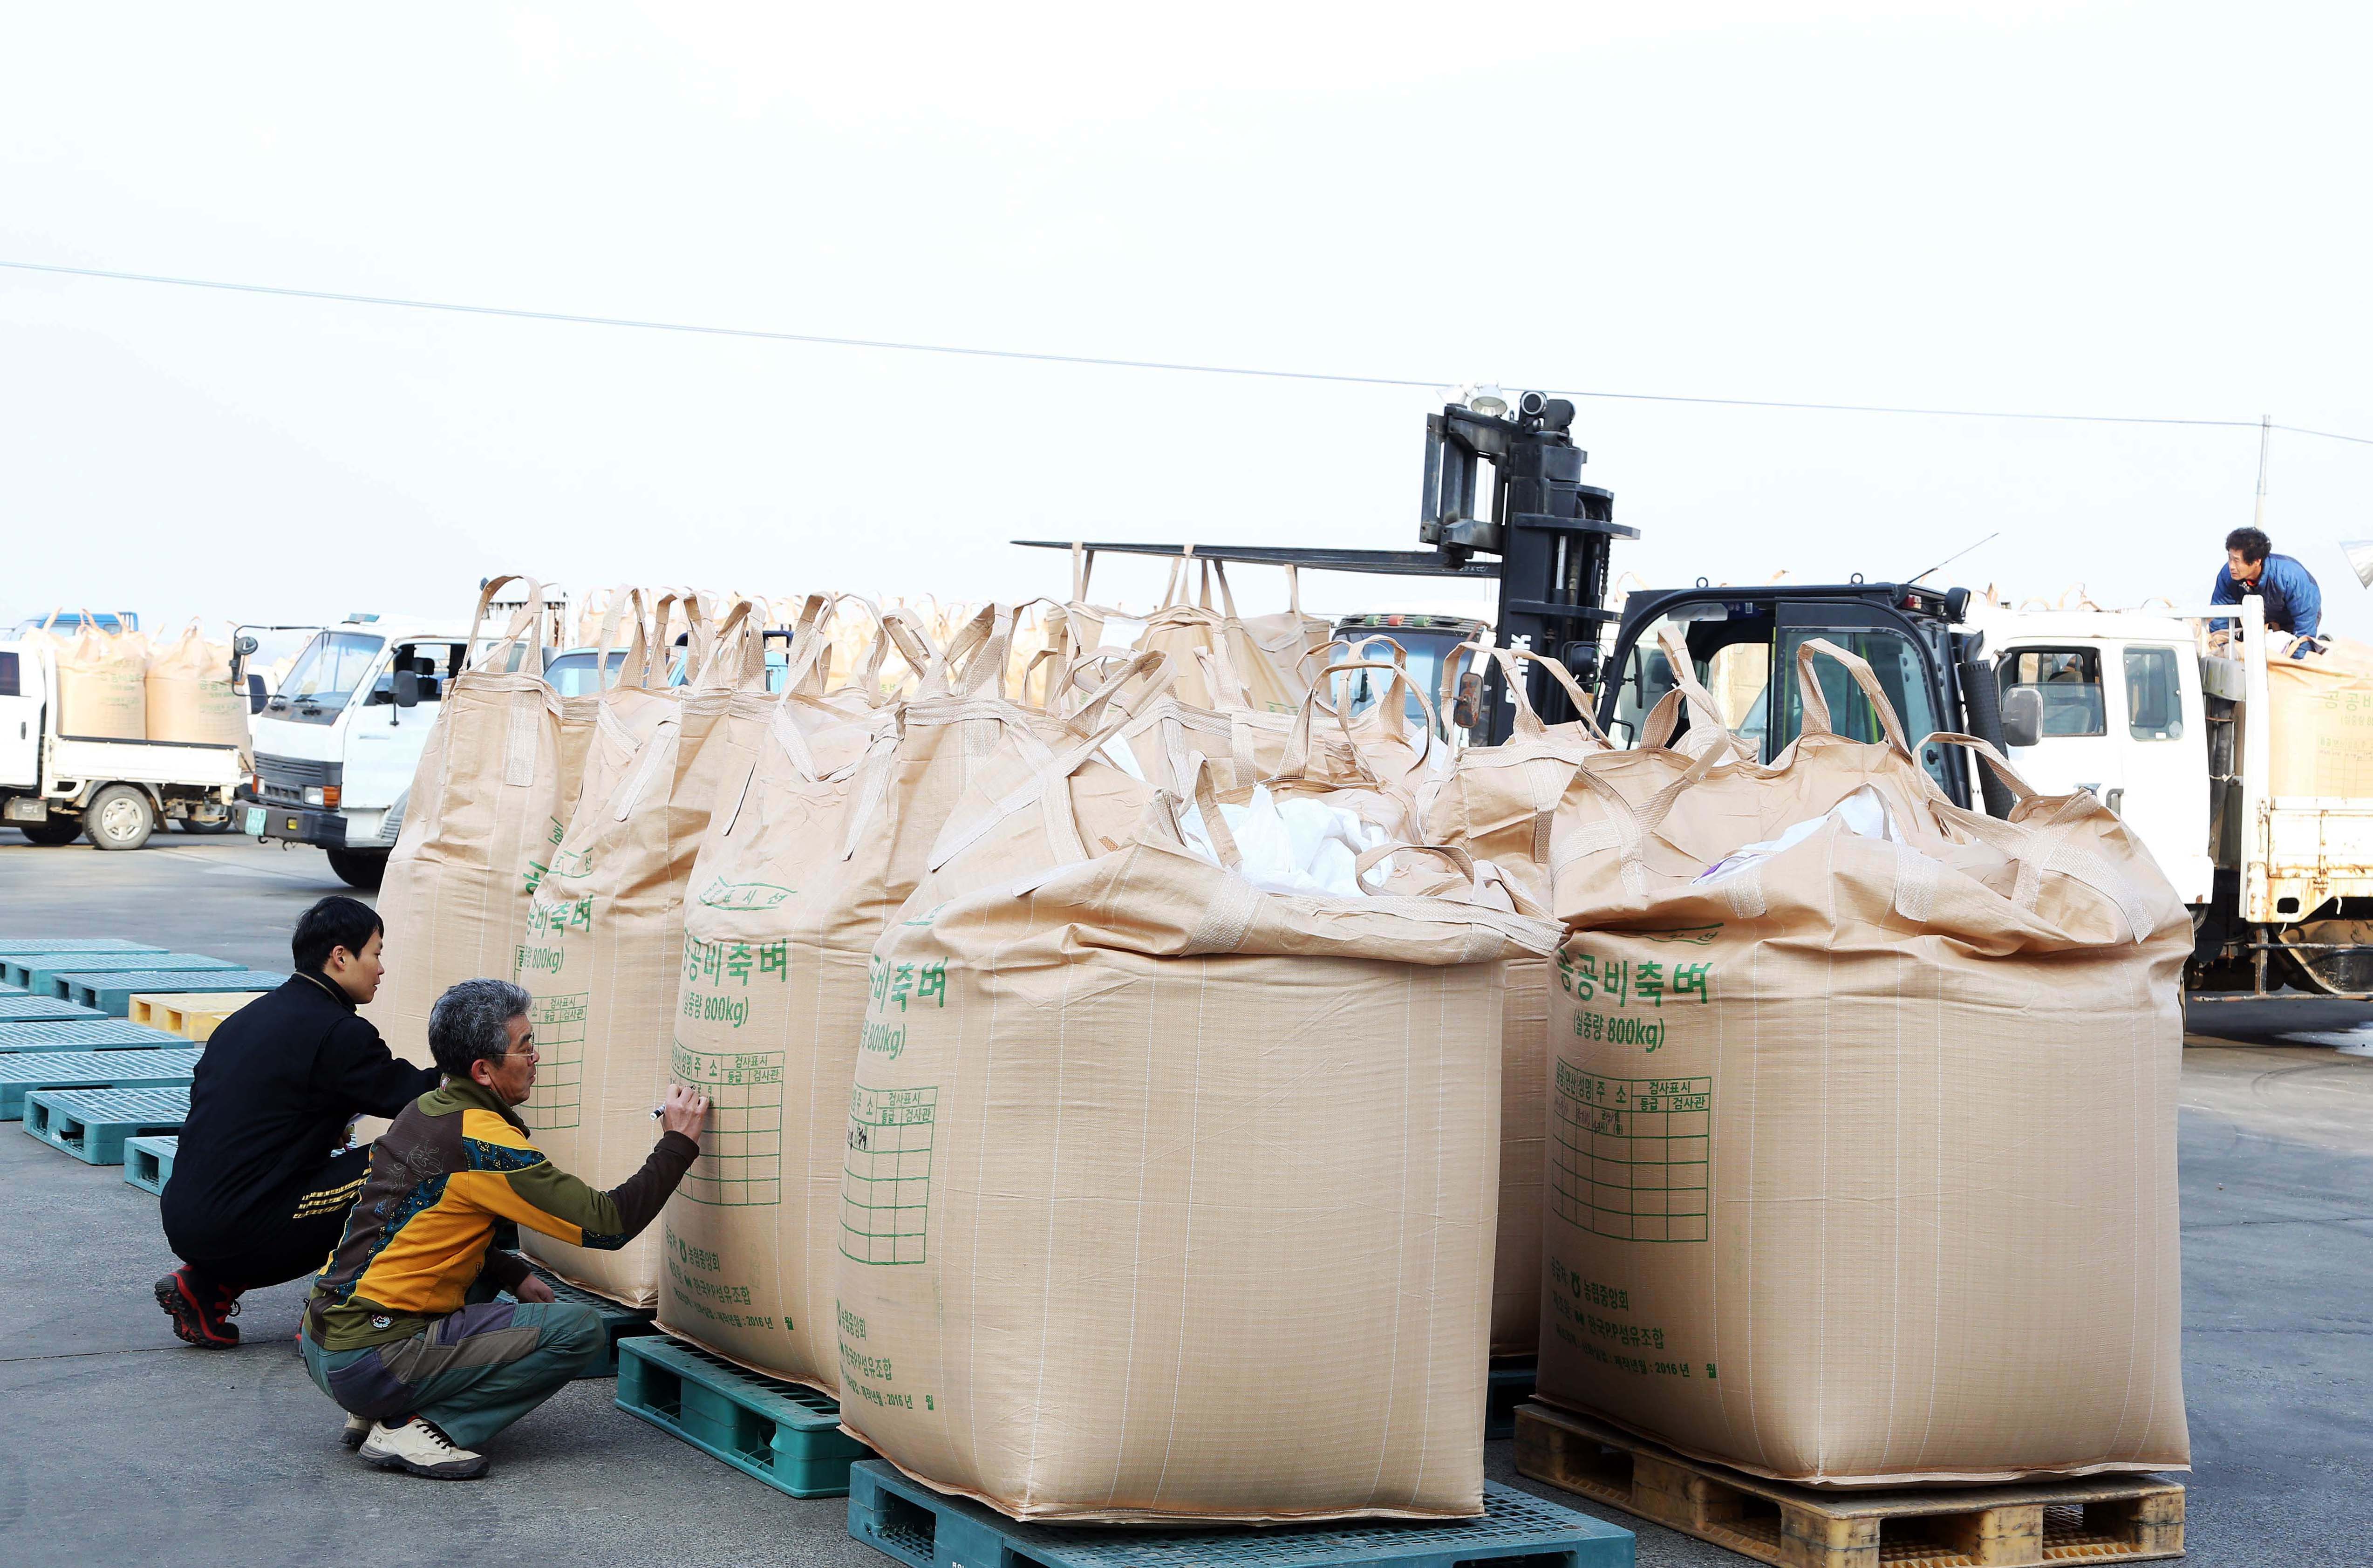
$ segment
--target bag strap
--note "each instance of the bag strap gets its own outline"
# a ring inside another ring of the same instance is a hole
[[[917,696],[974,696],[983,685],[991,685],[990,696],[1002,696],[1002,677],[1012,633],[1013,608],[1000,602],[985,604],[940,653],[923,677]]]
[[[523,634],[535,624],[544,607],[544,589],[539,580],[516,574],[508,574],[487,579],[483,585],[470,625],[462,667],[466,670],[491,669],[497,656],[520,644]],[[527,583],[527,597],[521,608],[513,614],[502,638],[490,639],[483,666],[476,651],[492,598],[502,587],[516,580]]]
[[[1917,760],[1907,741],[1896,709],[1866,661],[1823,638],[1810,638],[1799,646],[1795,660],[1800,698],[1803,708],[1802,733],[1835,734],[1829,707],[1813,670],[1816,655],[1829,657],[1845,669],[1863,692],[1879,719],[1888,743],[1908,759]]]
[[[1642,748],[1668,749],[1684,703],[1688,705],[1693,729],[1703,727],[1716,740],[1713,749],[1724,749],[1723,741],[1744,760],[1751,755],[1749,748],[1722,722],[1716,699],[1696,676],[1693,657],[1668,626],[1658,626],[1657,639],[1676,685],[1656,705],[1642,725],[1641,742]]]

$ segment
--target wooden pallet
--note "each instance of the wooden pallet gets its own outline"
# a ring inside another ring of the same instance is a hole
[[[129,1017],[132,1022],[147,1025],[203,1043],[225,1019],[265,992],[255,991],[218,993],[181,992],[134,994],[129,1000]]]
[[[1587,1417],[1527,1402],[1515,1412],[1515,1465],[1522,1475],[1625,1509],[1638,1515],[1780,1568],[1875,1568],[1900,1563],[1923,1568],[2012,1568],[2016,1565],[2119,1563],[2183,1556],[2184,1488],[2157,1477],[2104,1478],[1988,1487],[1841,1492],[1808,1490],[1693,1459]]]

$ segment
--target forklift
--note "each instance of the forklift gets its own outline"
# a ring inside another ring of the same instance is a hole
[[[1912,733],[1960,729],[2002,745],[1996,680],[1979,633],[1960,630],[1970,595],[1898,582],[1741,588],[1709,585],[1631,593],[1620,614],[1607,608],[1611,545],[1638,532],[1615,521],[1612,492],[1580,483],[1587,455],[1572,439],[1573,403],[1529,391],[1509,398],[1487,387],[1427,416],[1418,551],[1095,542],[1081,547],[1096,552],[1409,577],[1496,580],[1495,631],[1503,645],[1558,660],[1597,703],[1596,722],[1618,745],[1636,742],[1641,720],[1675,684],[1655,633],[1676,631],[1694,661],[1738,696],[1736,709],[1721,716],[1771,761],[1802,727],[1794,650],[1806,639],[1823,638],[1869,659]],[[1412,674],[1434,691],[1449,650],[1484,628],[1462,618],[1375,614],[1347,617],[1334,627],[1338,641],[1388,635],[1407,651]],[[1443,724],[1464,731],[1472,743],[1499,744],[1511,733],[1516,710],[1494,662],[1465,675]],[[1933,746],[1922,760],[1955,802],[2006,816],[2012,797],[1958,750]],[[1880,731],[1859,689],[1830,665],[1819,675],[1840,731],[1876,741]],[[1526,696],[1546,723],[1577,719],[1562,685],[1528,665]],[[1072,541],[1016,540],[1025,546],[1072,550]]]

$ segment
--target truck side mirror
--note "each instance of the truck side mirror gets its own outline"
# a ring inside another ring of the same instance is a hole
[[[249,673],[245,680],[248,705],[251,715],[259,714],[263,711],[268,700],[268,694],[263,677],[261,673]]]
[[[415,673],[407,671],[393,674],[392,685],[392,701],[398,708],[410,708],[418,705],[422,696],[421,677]]]
[[[2043,695],[2030,685],[2013,685],[2002,697],[2001,720],[2005,745],[2012,748],[2030,747],[2039,743],[2043,731]]]

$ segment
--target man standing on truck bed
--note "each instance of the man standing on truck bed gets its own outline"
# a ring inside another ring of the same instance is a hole
[[[2270,538],[2256,527],[2246,527],[2234,530],[2227,537],[2227,562],[2217,573],[2210,603],[2216,604],[2239,604],[2250,594],[2262,599],[2267,630],[2312,640],[2318,634],[2320,618],[2320,588],[2307,568],[2292,556],[2272,554]],[[2239,632],[2234,621],[2219,619],[2211,622],[2211,634]]]
[[[228,1349],[240,1341],[234,1316],[242,1293],[318,1271],[337,1244],[367,1170],[368,1149],[335,1153],[359,1113],[392,1117],[439,1081],[436,1071],[398,1060],[357,1007],[375,996],[382,970],[383,926],[373,909],[350,897],[322,898],[300,917],[290,942],[297,974],[223,1022],[209,1040],[193,1075],[190,1111],[160,1206],[166,1238],[185,1265],[153,1287],[179,1338],[196,1346]]]

